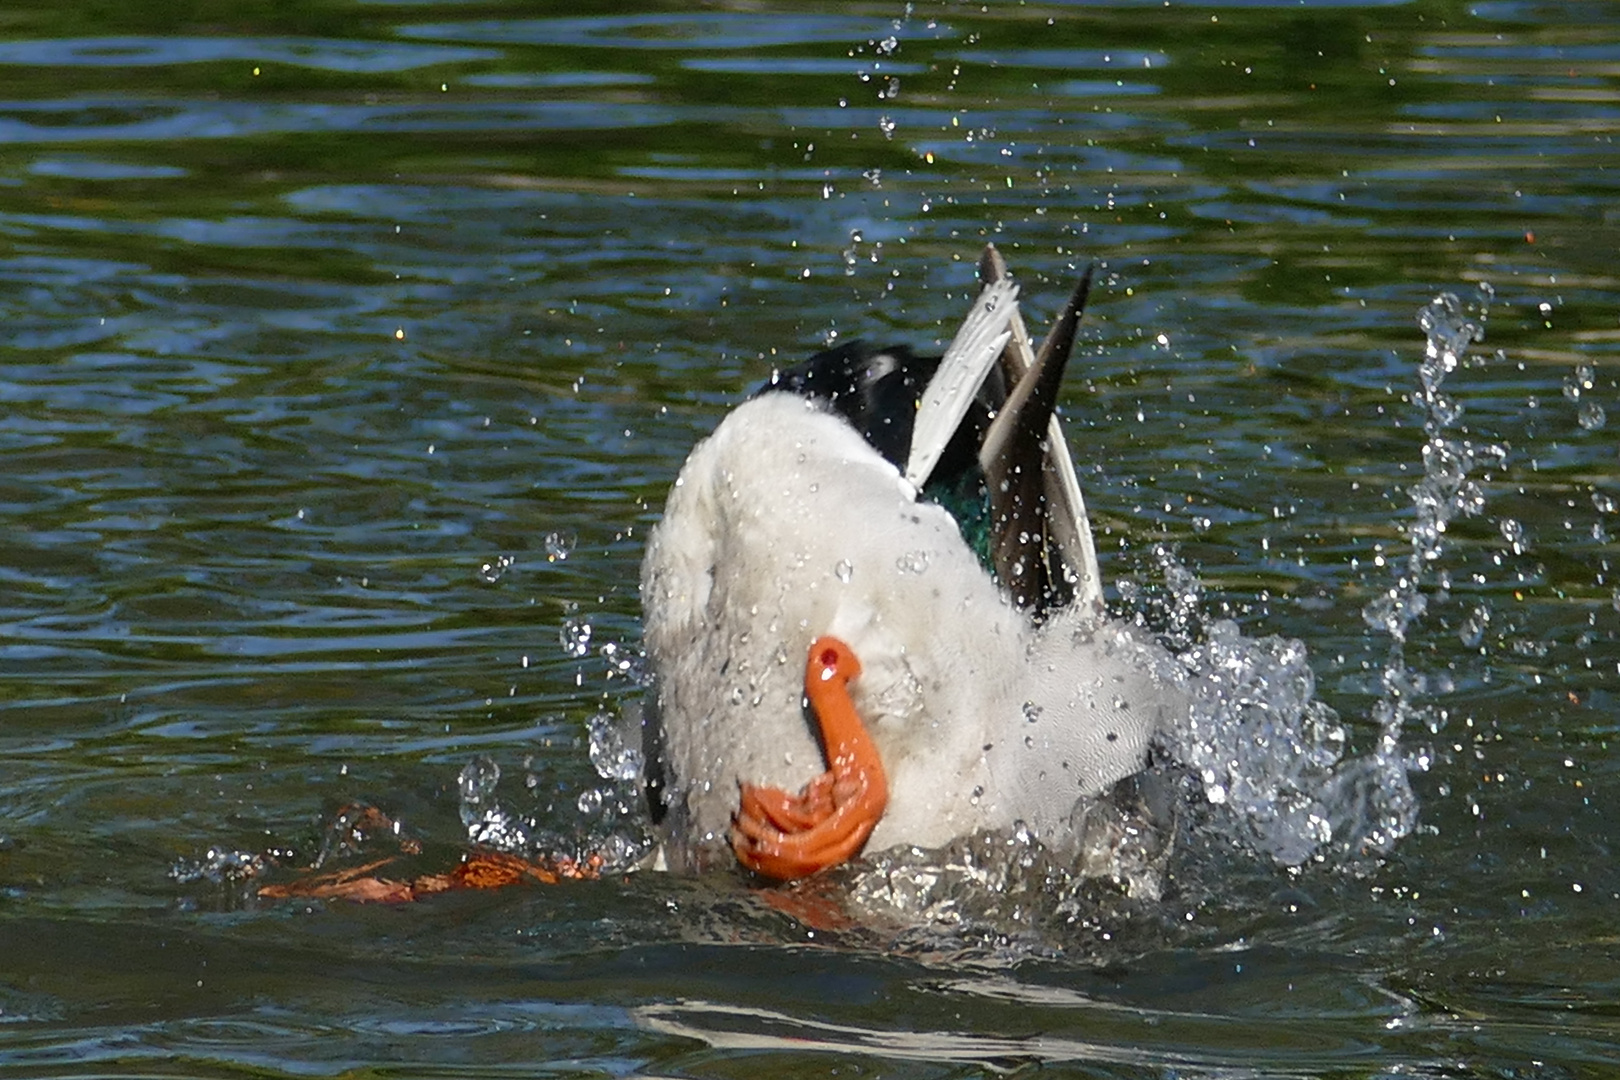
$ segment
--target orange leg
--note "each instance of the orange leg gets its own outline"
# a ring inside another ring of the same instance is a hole
[[[730,842],[741,864],[762,875],[780,880],[805,877],[848,860],[858,853],[886,809],[888,791],[881,759],[849,696],[848,684],[861,673],[859,661],[846,643],[830,636],[818,638],[810,647],[805,676],[805,691],[818,722],[828,770],[811,781],[796,796],[780,789],[741,784],[740,810],[734,815]]]

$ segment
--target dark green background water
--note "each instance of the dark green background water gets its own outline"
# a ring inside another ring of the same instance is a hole
[[[1617,439],[1581,406],[1615,409],[1620,350],[1620,24],[1608,3],[806,4],[640,6],[498,2],[4,2],[0,28],[0,1073],[15,1077],[396,1075],[967,1076],[998,1069],[1082,1076],[1609,1076],[1620,1066],[1620,819],[1615,812]],[[1390,585],[1422,460],[1414,312],[1437,292],[1494,287],[1486,342],[1446,385],[1466,410],[1455,434],[1506,450],[1506,464],[1482,469],[1485,513],[1453,524],[1405,657],[1431,680],[1421,825],[1382,865],[1287,872],[1233,847],[1189,855],[1162,903],[1110,902],[1015,949],[902,948],[907,930],[814,931],[728,875],[694,882],[651,876],[380,908],[256,903],[250,885],[185,879],[214,852],[314,854],[325,814],[359,797],[397,812],[446,861],[458,850],[456,774],[478,752],[504,765],[503,798],[565,839],[638,838],[637,817],[576,809],[597,780],[583,745],[587,718],[635,698],[640,543],[685,452],[771,364],[856,335],[929,345],[952,332],[986,238],[1024,274],[1026,307],[1043,322],[1085,261],[1103,270],[1064,405],[1110,580],[1155,582],[1152,545],[1169,541],[1204,583],[1208,613],[1305,641],[1320,688],[1364,751],[1389,640],[1362,621],[1363,604]],[[1491,621],[1471,647],[1464,623],[1482,605]]]

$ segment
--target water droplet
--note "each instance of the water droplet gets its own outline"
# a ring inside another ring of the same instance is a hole
[[[465,764],[458,777],[458,787],[460,799],[459,815],[464,824],[470,828],[485,818],[486,810],[494,808],[494,794],[500,778],[501,770],[497,763],[486,755],[478,755]]]
[[[1606,422],[1606,413],[1604,409],[1597,401],[1587,400],[1580,405],[1577,415],[1577,419],[1581,428],[1591,431],[1603,428]]]
[[[461,771],[458,778],[460,797],[463,802],[481,802],[487,800],[493,794],[501,774],[500,766],[491,758],[485,755],[478,755],[468,762]]]
[[[592,626],[587,620],[577,617],[570,617],[563,622],[559,632],[559,640],[565,655],[574,658],[584,657],[588,652],[593,630]]]
[[[584,791],[579,795],[576,804],[578,810],[582,815],[593,816],[599,812],[603,803],[603,793],[598,789],[592,788]]]
[[[1524,526],[1517,520],[1510,518],[1500,520],[1499,527],[1501,534],[1508,544],[1515,555],[1522,554],[1527,550],[1529,545]]]
[[[1032,723],[1038,722],[1044,711],[1043,707],[1031,701],[1025,701],[1022,707],[1023,715],[1027,722]]]
[[[835,567],[835,575],[842,582],[847,583],[851,581],[853,572],[853,565],[847,560],[840,560]]]
[[[494,584],[515,564],[515,557],[510,555],[499,555],[493,561],[484,563],[479,568],[478,575],[481,580],[488,584]]]
[[[623,733],[614,715],[604,710],[592,716],[588,722],[588,745],[590,759],[601,779],[613,781],[633,781],[641,777],[643,760],[641,750],[626,745]]]
[[[904,573],[911,573],[922,574],[927,570],[929,563],[929,557],[927,551],[917,550],[901,555],[896,561],[897,569]]]
[[[562,530],[548,533],[545,538],[544,545],[547,552],[548,562],[558,562],[565,561],[572,552],[577,542],[577,536],[571,531]]]
[[[1615,513],[1617,508],[1616,500],[1607,493],[1600,491],[1593,491],[1591,498],[1594,506],[1600,513],[1609,514]]]

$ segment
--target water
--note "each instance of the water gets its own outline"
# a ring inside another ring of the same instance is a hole
[[[1088,1076],[1601,1076],[1618,1060],[1614,738],[1617,365],[1615,32],[1608,8],[1576,2],[1151,6],[773,5],[744,12],[439,3],[80,9],[21,0],[5,8],[0,76],[0,1069],[17,1076],[434,1074],[959,1076],[1024,1070]],[[940,857],[895,854],[834,881],[760,893],[733,876],[625,875],[382,906],[256,899],[258,882],[388,856],[407,872],[442,872],[477,832],[492,845],[629,864],[645,841],[624,734],[639,694],[639,546],[687,449],[775,363],[857,335],[930,346],[954,332],[985,239],[1004,250],[1040,323],[1087,261],[1100,268],[1064,405],[1114,607],[1177,641],[1213,726],[1142,799],[1175,807],[1174,844],[1133,829],[1139,807],[1104,809],[1085,826],[1119,841],[1119,881],[1075,879],[1014,838],[968,838]]]

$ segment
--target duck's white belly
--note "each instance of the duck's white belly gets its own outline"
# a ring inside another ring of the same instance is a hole
[[[642,580],[646,643],[656,696],[648,715],[663,743],[669,852],[675,865],[699,866],[724,845],[741,780],[796,790],[826,767],[801,699],[805,655],[814,637],[831,632],[851,644],[865,669],[851,691],[883,758],[890,789],[888,809],[867,845],[875,850],[903,843],[931,848],[972,830],[1024,823],[1044,837],[1058,838],[1076,802],[1141,767],[1149,738],[1179,698],[1150,673],[1159,655],[1119,629],[1059,614],[1038,632],[1001,597],[944,509],[911,501],[896,470],[842,420],[788,394],[762,396],[739,407],[689,457],[649,543]]]

